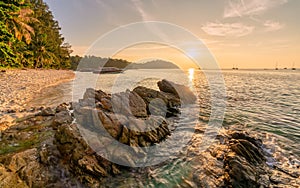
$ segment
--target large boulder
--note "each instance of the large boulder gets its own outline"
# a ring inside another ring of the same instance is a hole
[[[142,117],[147,117],[147,112],[146,105],[144,101],[136,92],[127,90],[126,92],[123,92],[115,94],[112,95],[111,103],[113,112],[129,116]]]
[[[195,103],[196,99],[197,99],[193,92],[191,91],[189,87],[183,85],[177,84],[173,82],[163,79],[163,80],[158,82],[157,84],[160,90],[161,91],[167,93],[173,94],[174,95],[178,98],[179,98],[182,103],[186,104],[190,104]]]

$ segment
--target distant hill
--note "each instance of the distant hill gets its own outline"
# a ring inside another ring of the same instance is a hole
[[[100,66],[101,67],[114,67],[122,69],[126,68],[127,66],[131,64],[131,62],[121,59],[104,58],[93,56],[86,56],[82,57],[78,56],[72,56],[71,59],[71,69],[76,70],[85,69],[98,70]]]
[[[114,67],[122,69],[178,69],[180,68],[176,65],[174,63],[162,60],[155,60],[144,63],[133,63],[126,60],[120,59],[105,58],[93,56],[86,56],[82,57],[78,56],[72,56],[71,59],[71,69],[76,70],[82,70],[86,69],[97,70],[101,67]]]
[[[132,63],[126,68],[129,69],[178,69],[180,68],[176,65],[174,63],[162,60],[152,60],[154,61],[150,61],[145,63]]]

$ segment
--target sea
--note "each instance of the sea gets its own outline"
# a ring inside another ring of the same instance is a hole
[[[190,129],[190,125],[208,125],[211,120],[211,115],[215,108],[216,103],[213,102],[216,96],[219,100],[223,100],[224,105],[218,106],[222,113],[219,117],[220,126],[213,127],[216,132],[226,129],[236,129],[246,131],[262,140],[264,144],[264,149],[272,156],[267,160],[268,165],[274,165],[279,164],[289,168],[299,168],[300,162],[300,70],[223,70],[219,71],[213,70],[202,70],[194,69],[184,70],[154,69],[150,70],[143,69],[127,70],[120,74],[99,74],[76,72],[76,78],[74,81],[62,84],[57,86],[46,88],[33,100],[28,103],[28,106],[55,106],[63,102],[76,101],[81,98],[86,88],[93,88],[100,89],[108,93],[115,93],[133,89],[139,85],[158,90],[157,81],[164,79],[189,86],[194,93],[198,96],[197,107],[190,115],[196,116],[196,118],[190,118],[184,117],[187,113],[182,114],[184,121],[179,122],[174,129],[179,129],[184,130],[172,140],[174,147],[183,143],[179,141],[184,137],[188,139],[183,147],[177,147],[177,152],[172,153],[168,160],[148,168],[133,170],[116,177],[107,180],[104,185],[108,187],[118,186],[121,187],[124,185],[134,187],[156,187],[160,185],[165,185],[168,187],[179,187],[184,184],[187,187],[196,187],[189,173],[194,169],[205,168],[205,166],[189,166],[188,162],[194,156],[187,154],[193,150],[203,150],[203,148],[188,147],[196,140],[195,137],[202,137],[205,132],[201,134],[194,133],[194,129]],[[218,80],[218,86],[212,84],[216,79]],[[189,109],[182,109],[188,111],[193,111]],[[143,173],[144,169],[148,173]]]

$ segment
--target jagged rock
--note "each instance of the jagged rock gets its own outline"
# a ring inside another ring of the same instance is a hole
[[[267,184],[265,180],[262,179],[266,173],[264,169],[266,160],[263,154],[260,141],[247,135],[246,133],[233,131],[229,133],[229,151],[225,157],[224,162],[225,167],[226,171],[227,183],[234,187],[255,187],[264,186],[261,184]]]
[[[99,126],[103,126],[106,130],[113,138],[118,139],[118,138],[121,133],[122,129],[122,125],[119,123],[114,122],[110,119],[111,118],[104,113],[105,112],[99,111],[98,110],[98,115],[99,119],[102,124],[103,125],[97,125]],[[95,123],[95,122],[96,121],[92,122]],[[95,126],[97,126],[96,124]]]
[[[81,182],[85,183],[90,186],[95,187],[99,186],[100,181],[105,177],[113,174],[117,172],[115,164],[110,162],[98,155],[90,147],[83,138],[76,124],[69,125],[65,124],[59,127],[55,135],[55,142],[59,151],[62,155],[64,160],[72,172]]]
[[[152,115],[157,115],[161,114],[166,115],[163,117],[177,116],[175,115],[179,113],[179,108],[181,105],[179,98],[172,94],[161,92],[155,90],[140,86],[139,86],[132,90],[136,93],[143,99],[147,106],[147,110],[148,114],[150,114],[155,113]],[[166,110],[164,110],[167,109],[167,113]]]

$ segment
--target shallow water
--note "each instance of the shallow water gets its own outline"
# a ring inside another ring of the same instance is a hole
[[[78,99],[87,87],[95,87],[109,93],[114,92],[120,92],[128,89],[132,89],[138,85],[142,85],[152,88],[157,89],[156,82],[164,78],[183,84],[191,86],[198,96],[200,108],[196,108],[199,115],[199,120],[190,119],[186,119],[182,116],[180,121],[176,123],[174,129],[179,131],[172,141],[174,147],[183,138],[191,138],[194,136],[193,140],[182,147],[177,148],[168,161],[160,165],[142,169],[137,169],[112,179],[107,179],[105,185],[109,187],[114,186],[134,187],[138,186],[155,187],[165,185],[162,187],[197,187],[192,180],[192,174],[195,170],[203,167],[196,163],[190,163],[195,159],[187,153],[191,151],[196,154],[202,149],[190,147],[197,142],[201,142],[203,134],[198,133],[194,135],[194,129],[189,126],[192,124],[205,127],[209,120],[211,112],[211,95],[208,83],[204,73],[200,71],[191,72],[183,72],[179,70],[129,70],[121,74],[106,74],[98,75],[90,73],[77,73],[77,80],[73,83],[66,83],[58,86],[45,89],[42,94],[28,104],[30,106],[54,106],[60,103]],[[227,96],[225,118],[223,122],[223,128],[235,129],[237,127],[244,129],[261,138],[265,144],[265,149],[274,157],[269,161],[271,165],[273,164],[290,165],[291,168],[300,163],[300,71],[243,71],[245,70],[233,71],[229,70],[223,72]],[[214,76],[215,71],[206,71],[206,76]]]

